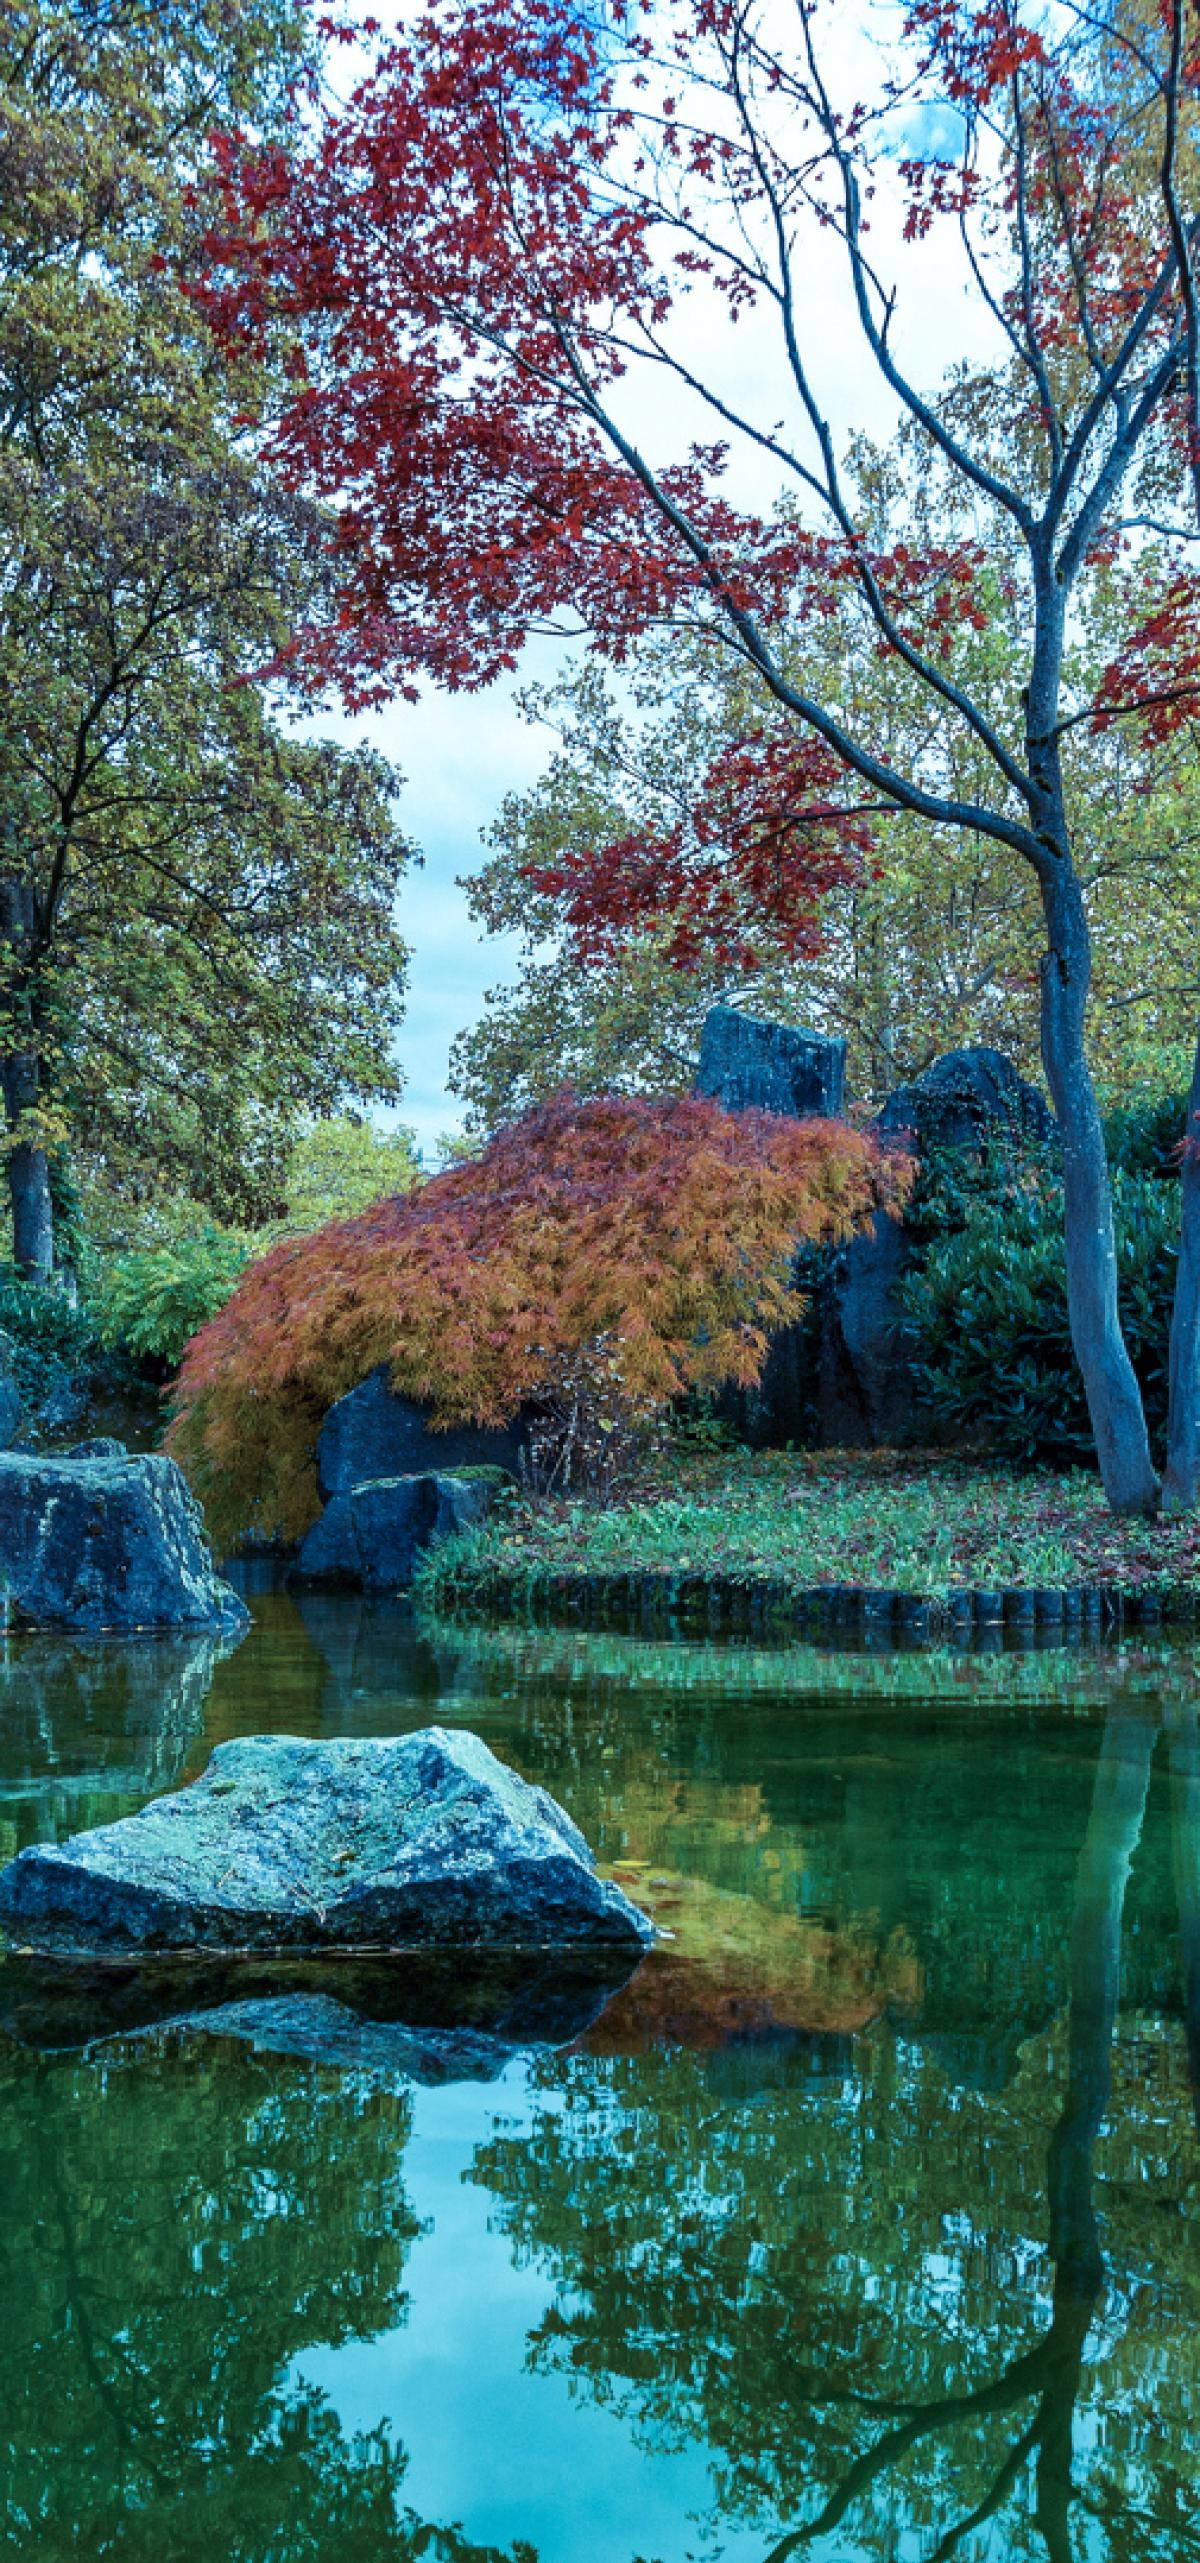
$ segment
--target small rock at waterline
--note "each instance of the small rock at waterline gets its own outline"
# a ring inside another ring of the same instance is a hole
[[[653,1925],[618,1888],[597,1878],[584,1837],[555,1800],[504,1766],[481,1739],[468,1731],[434,1727],[396,1738],[312,1742],[282,1735],[237,1739],[218,1746],[201,1781],[115,1824],[23,1852],[0,1873],[0,1927],[17,1943],[58,1954],[132,1954],[152,1950],[310,1950],[409,1947],[541,1948],[592,1943],[638,1949],[653,1941]]]

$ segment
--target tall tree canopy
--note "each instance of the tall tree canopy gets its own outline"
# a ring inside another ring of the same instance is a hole
[[[317,509],[279,487],[245,429],[266,385],[258,365],[227,366],[187,285],[207,218],[203,176],[210,127],[237,117],[276,131],[308,37],[294,0],[0,0],[0,1022],[0,1056],[17,1263],[38,1278],[53,1262],[52,1156],[66,1141],[117,1184],[175,1183],[223,1215],[249,1219],[273,1207],[289,1137],[301,1112],[398,1092],[392,1049],[405,967],[393,903],[409,850],[395,823],[396,776],[381,757],[289,734],[256,676],[329,584]]]
[[[1072,1330],[1109,1495],[1122,1510],[1154,1510],[1161,1493],[1120,1321],[1110,1185],[1084,1036],[1092,957],[1065,744],[1077,726],[1169,729],[1194,715],[1200,687],[1195,542],[1200,471],[1196,120],[1200,27],[1195,1],[911,0],[889,52],[866,49],[870,95],[838,91],[845,9],[832,1],[676,0],[583,23],[565,0],[430,0],[299,154],[227,144],[229,222],[213,288],[223,325],[252,342],[278,320],[300,334],[306,368],[278,425],[277,452],[297,487],[339,496],[346,574],[341,610],[298,640],[297,655],[362,700],[424,672],[469,687],[512,664],[529,632],[566,617],[615,658],[655,624],[685,629],[735,657],[785,724],[749,728],[734,758],[744,819],[731,838],[699,810],[689,836],[576,869],[575,910],[581,943],[655,918],[666,886],[700,941],[748,949],[768,928],[799,951],[813,935],[820,895],[886,843],[896,813],[986,841],[1027,877],[1042,908],[1041,1046],[1063,1137]],[[963,501],[920,541],[872,523],[821,402],[825,334],[806,287],[815,226],[843,252],[846,310],[910,434],[909,487],[938,466]],[[992,329],[992,355],[929,386],[911,366],[887,252],[868,222],[875,189],[897,193],[920,291],[920,245],[948,227]],[[926,716],[900,732],[790,671],[776,640],[785,609],[818,629],[850,601]],[[1200,1150],[1186,1170],[1168,1479],[1171,1501],[1192,1503],[1200,1483]],[[990,615],[987,541],[961,524],[973,505],[1006,521],[1023,604],[1021,669],[1010,705],[981,701],[963,655]],[[1125,584],[1121,632],[1098,683],[1074,676],[1069,645],[1080,584],[1107,561]],[[776,327],[783,378],[740,370],[738,321],[750,306]],[[737,457],[777,472],[786,498],[768,511],[739,496]],[[708,423],[709,441],[671,446],[668,382]],[[1136,547],[1152,528],[1162,554],[1149,606]],[[958,788],[955,750],[981,761],[980,793]],[[705,326],[685,325],[699,291]]]

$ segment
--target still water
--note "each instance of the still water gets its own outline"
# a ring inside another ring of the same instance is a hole
[[[607,1863],[673,1935],[566,2045],[530,2042],[517,2023],[359,2027],[312,1995],[158,2027],[37,2010],[15,1959],[0,1974],[0,2446],[8,2552],[191,2563],[742,2563],[1165,2562],[1200,2554],[1200,1739],[1200,1657],[1159,1644],[1091,1654],[882,1656],[413,1626],[400,1611],[264,1597],[243,1645],[12,1642],[0,1665],[0,1851],[114,1817],[198,1772],[215,1742],[236,1732],[385,1733],[440,1719],[469,1725],[570,1807]]]

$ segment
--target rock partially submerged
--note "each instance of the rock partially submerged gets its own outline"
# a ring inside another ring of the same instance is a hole
[[[6,1588],[10,1613],[20,1624],[91,1631],[144,1629],[219,1630],[245,1626],[249,1616],[240,1598],[215,1572],[201,1514],[175,1462],[163,1456],[77,1456],[57,1459],[7,1453],[0,1457],[0,1586]]]
[[[555,1800],[502,1765],[477,1735],[435,1727],[397,1738],[314,1742],[281,1735],[235,1739],[217,1748],[201,1781],[113,1825],[24,1851],[0,1875],[0,1926],[16,1943],[55,1953],[235,1950],[304,1952],[429,1947],[536,1949],[584,1944],[640,1949],[653,1941],[653,1926],[617,1887],[597,1879],[585,1839]]]
[[[511,1481],[501,1469],[483,1468],[466,1474],[418,1474],[368,1480],[334,1496],[303,1542],[293,1574],[298,1583],[319,1586],[343,1586],[369,1593],[398,1593],[410,1587],[418,1558],[431,1545],[482,1520]]]

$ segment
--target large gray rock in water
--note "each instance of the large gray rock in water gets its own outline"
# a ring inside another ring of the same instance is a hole
[[[501,1469],[465,1475],[414,1475],[364,1481],[334,1496],[303,1542],[293,1575],[299,1583],[341,1586],[370,1593],[397,1593],[410,1587],[417,1559],[431,1544],[482,1520],[509,1479]]]
[[[711,1009],[703,1025],[696,1090],[731,1110],[756,1108],[794,1117],[835,1117],[843,1111],[846,1053],[845,1042],[746,1016],[727,1006]]]
[[[616,1886],[597,1879],[584,1837],[552,1798],[503,1766],[479,1737],[435,1726],[400,1738],[311,1742],[286,1736],[245,1737],[218,1746],[201,1781],[114,1825],[24,1851],[0,1875],[0,1925],[17,1943],[52,1952],[104,1953],[173,1950],[308,1951],[437,1946],[535,1948],[585,1943],[636,1947],[650,1945],[653,1927]]]
[[[246,1625],[249,1613],[232,1588],[216,1575],[200,1512],[176,1463],[165,1457],[62,1459],[0,1454],[0,1577],[16,1620],[33,1626],[83,1630],[220,1629]]]
[[[426,1411],[415,1401],[394,1392],[386,1365],[380,1365],[328,1411],[317,1444],[318,1480],[324,1501],[362,1482],[416,1475],[447,1475],[463,1468],[496,1467],[517,1475],[527,1443],[527,1427],[519,1415],[509,1427],[493,1430],[470,1427],[435,1432],[428,1424]]]

